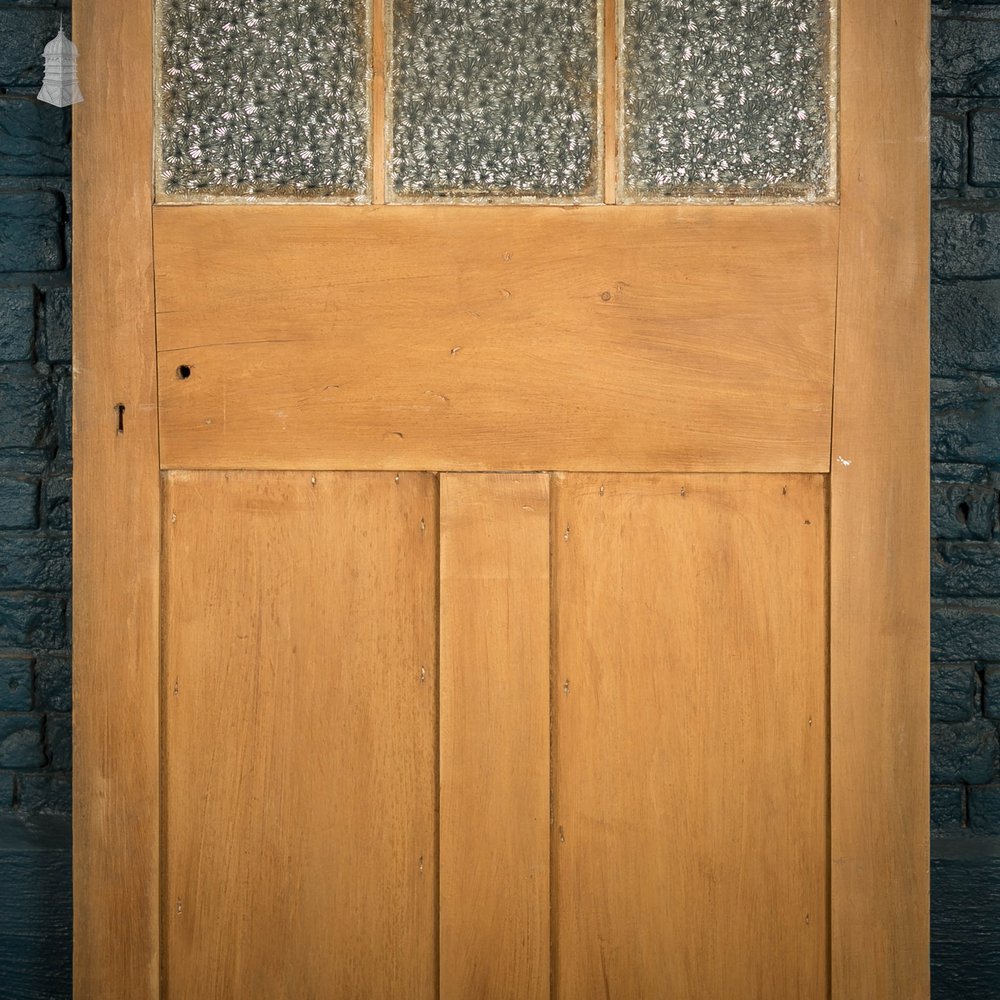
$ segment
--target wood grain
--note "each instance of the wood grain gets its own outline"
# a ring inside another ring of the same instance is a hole
[[[896,0],[879,5],[877,12],[864,0],[843,0],[841,7],[841,159],[843,232],[840,255],[831,495],[832,1000],[882,1000],[887,997],[924,998],[929,996],[928,769],[929,754],[928,411],[929,158],[928,147],[929,14],[922,5]]]
[[[441,477],[440,682],[440,1000],[546,1000],[549,996],[549,782],[549,481],[546,475],[445,475]]]
[[[162,459],[165,467],[404,468],[447,470],[827,470],[829,458],[837,209],[829,207],[590,207],[571,210],[521,207],[385,206],[336,210],[319,206],[161,207],[155,213]],[[177,378],[178,366],[189,365],[191,378]]]
[[[151,219],[152,5],[83,0],[73,10],[73,38],[82,53],[78,71],[86,101],[73,109],[73,371],[73,960],[74,996],[80,1000],[152,1000],[158,996],[158,822],[159,490]]]
[[[578,476],[557,477],[554,485],[555,715],[556,995],[567,1000],[676,997],[709,1000],[799,1000],[827,995],[827,793],[825,491],[821,476]]]
[[[276,1000],[335,997],[432,999],[435,995],[435,820],[436,484],[433,476],[373,474],[176,474],[167,477],[164,498],[165,578],[164,724],[166,837],[164,902],[165,1000],[222,1000],[234,997],[266,997]]]

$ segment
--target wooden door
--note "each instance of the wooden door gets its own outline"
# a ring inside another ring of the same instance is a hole
[[[419,33],[419,3],[336,0],[259,8],[303,36],[263,46],[296,79],[323,62],[309,46],[339,10],[340,89],[311,104],[282,83],[289,136],[358,126],[366,155],[344,157],[338,177],[298,190],[287,178],[246,197],[261,137],[245,133],[237,166],[199,174],[233,119],[213,106],[209,142],[177,141],[208,106],[175,87],[163,50],[205,16],[232,35],[226,5],[173,4],[134,5],[87,0],[74,19],[86,102],[77,110],[75,174],[75,991],[82,998],[197,1000],[234,997],[501,1000],[927,997],[926,158],[927,19],[904,1],[770,4],[815,12],[820,48],[792,45],[823,123],[809,138],[793,100],[786,150],[819,143],[809,182],[690,183],[669,156],[648,172],[650,86],[639,70],[668,65],[651,39],[716,23],[697,5],[679,28],[670,3],[466,4],[452,25],[481,39],[486,7],[531,28],[531,16],[590,17],[590,41],[505,37],[490,42],[551,77],[548,93],[587,104],[553,142],[564,172],[472,184],[420,152],[426,123],[398,128],[434,80],[476,91],[478,75],[408,73],[406,61],[448,37],[448,22]],[[707,130],[670,133],[683,148],[752,129],[716,84]],[[714,68],[694,59],[694,74],[745,75],[723,28]],[[759,36],[765,5],[726,10]],[[204,63],[184,35],[179,74]],[[253,109],[263,98],[249,73],[239,99]],[[247,61],[228,40],[216,56]]]

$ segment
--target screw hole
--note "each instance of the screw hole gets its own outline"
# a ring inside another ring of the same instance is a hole
[[[177,367],[176,372],[178,379],[185,380],[191,376],[191,369],[189,365],[183,364]]]

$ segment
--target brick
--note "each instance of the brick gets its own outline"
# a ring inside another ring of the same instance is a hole
[[[18,769],[35,769],[43,767],[47,763],[42,738],[41,717],[30,713],[0,714],[0,767]]]
[[[936,462],[931,464],[931,477],[933,482],[980,484],[988,484],[990,477],[986,467],[978,464]]]
[[[0,445],[7,447],[36,447],[45,445],[52,413],[52,390],[49,381],[30,369],[0,371]]]
[[[992,537],[997,520],[998,511],[997,492],[993,487],[951,483],[932,483],[930,488],[931,498],[931,537],[944,540],[972,540],[985,541]]]
[[[17,711],[30,711],[32,707],[32,662],[30,658],[0,658],[0,712]]]
[[[997,730],[994,723],[984,720],[975,720],[971,722],[957,724],[931,723],[931,781],[935,784],[953,784],[959,782],[974,784],[984,784],[996,778],[998,763],[998,749]]]
[[[1000,834],[1000,784],[989,784],[991,785],[970,786],[968,790],[968,804],[969,826],[972,831],[979,834],[996,835]]]
[[[17,793],[19,800],[19,812],[26,814],[52,814],[69,815],[71,811],[71,785],[69,776],[48,774],[22,774],[17,777]]]
[[[972,660],[1000,661],[1000,608],[990,606],[934,605],[931,611],[931,645],[932,657],[935,662],[952,662]]]
[[[931,452],[934,459],[941,461],[974,462],[989,465],[1000,465],[1000,380],[990,376],[979,376],[963,379],[931,379]]]
[[[55,403],[53,427],[56,439],[58,457],[68,461],[71,451],[72,425],[72,383],[71,374],[68,369],[55,371],[53,377],[55,392]]]
[[[963,185],[965,178],[965,152],[966,132],[965,117],[961,115],[946,115],[936,114],[931,116],[931,170],[932,186],[936,189],[953,189]]]
[[[71,331],[72,317],[72,293],[70,287],[54,287],[46,290],[44,300],[45,355],[48,361],[70,363],[72,356]]]
[[[33,87],[40,86],[44,67],[43,54],[44,45],[58,32],[60,15],[56,10],[10,9],[0,8],[0,86]]]
[[[931,592],[936,597],[951,597],[1000,596],[1000,546],[979,542],[945,542],[933,546],[931,562]],[[2,544],[0,544],[0,579],[2,579]]]
[[[964,820],[964,802],[962,786],[935,786],[930,789],[930,821],[932,831],[936,833],[956,832],[962,828]]]
[[[68,591],[71,583],[70,561],[71,553],[70,540],[65,537],[52,537],[43,535],[7,533],[0,535],[0,590]]]
[[[66,649],[68,644],[67,617],[65,599],[57,595],[21,593],[11,594],[0,593],[0,648],[35,651]]]
[[[984,18],[933,18],[931,47],[932,69],[932,94],[944,96],[1000,96],[1000,22]]]
[[[39,499],[39,484],[37,479],[0,475],[0,530],[21,529],[35,529],[38,525]]]
[[[1000,185],[1000,111],[989,109],[979,109],[970,115],[970,183],[979,186]]]
[[[35,289],[29,285],[9,288],[0,288],[0,362],[30,362],[33,358],[35,346]]]
[[[994,278],[1000,276],[1000,211],[991,205],[987,207],[978,207],[974,210],[949,206],[936,206],[932,212],[931,223],[932,270],[938,278]]]
[[[13,809],[14,805],[15,791],[15,776],[13,772],[0,771],[0,815],[8,812]]]
[[[959,722],[971,720],[975,707],[976,677],[972,664],[934,664],[931,669],[931,720],[939,722]]]
[[[6,474],[23,475],[42,475],[48,470],[50,461],[48,451],[43,447],[12,447],[6,446],[3,438],[4,424],[4,414],[0,408],[0,475]]]
[[[55,107],[36,100],[32,97],[0,97],[0,175],[15,176],[66,176],[70,173],[69,109]]]
[[[0,272],[43,272],[60,270],[65,264],[63,240],[63,205],[61,197],[53,192],[35,191],[5,194],[0,201]]]
[[[987,280],[983,281],[960,281],[946,284],[934,281],[931,287],[931,371],[934,376],[959,376],[969,371],[1000,374],[1000,337],[996,334],[1000,327],[1000,281]]]
[[[45,483],[45,497],[44,506],[46,527],[51,531],[60,531],[69,532],[71,528],[72,512],[71,508],[72,494],[71,479],[67,476],[54,476]]]
[[[1000,665],[989,665],[984,668],[983,675],[983,713],[987,718],[1000,719]]]
[[[69,771],[72,766],[71,716],[67,714],[48,714],[45,721],[45,745],[47,758],[52,769],[58,771]]]
[[[72,709],[72,690],[71,663],[68,655],[46,654],[38,658],[35,664],[35,704],[41,710],[47,711],[68,712]]]

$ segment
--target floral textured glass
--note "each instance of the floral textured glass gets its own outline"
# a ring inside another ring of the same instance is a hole
[[[599,143],[598,0],[394,0],[392,25],[391,140],[390,184],[396,197],[588,199],[598,194]]]
[[[370,116],[369,112],[367,12],[364,0],[159,0],[161,58],[159,116],[160,156],[160,190],[168,196],[360,197],[368,188]]]
[[[635,200],[663,197],[797,198],[814,200],[831,194],[830,38],[831,0],[625,0],[623,47],[623,127],[622,180],[626,199]]]

